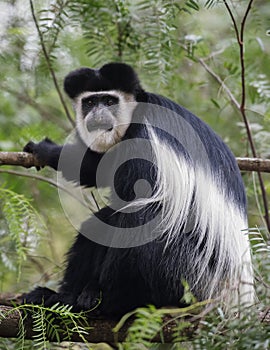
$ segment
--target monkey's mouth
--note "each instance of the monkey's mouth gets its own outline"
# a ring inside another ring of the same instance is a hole
[[[87,123],[87,129],[89,132],[98,130],[105,131],[109,131],[109,132],[113,130],[113,126],[114,127],[112,123],[101,123],[91,122],[91,121]]]

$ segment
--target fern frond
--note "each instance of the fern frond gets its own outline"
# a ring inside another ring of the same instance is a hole
[[[251,245],[252,252],[255,257],[259,258],[259,256],[261,253],[265,253],[269,255],[270,258],[270,246],[265,239],[263,235],[263,229],[258,228],[254,227],[256,228],[250,228],[248,231],[249,238]]]
[[[167,1],[155,0],[147,1],[143,0],[138,3],[136,10],[138,21],[136,27],[141,44],[140,51],[141,51],[140,62],[143,62],[142,69],[150,76],[159,76],[159,85],[166,84],[169,77],[173,54],[172,53],[173,48],[176,47],[176,17],[181,9],[175,1]]]
[[[136,315],[136,319],[130,327],[128,333],[125,344],[123,344],[123,349],[132,350],[138,349],[138,345],[144,345],[147,349],[152,345],[151,340],[161,331],[162,327],[162,314],[152,304],[146,308],[141,308],[137,309]]]
[[[45,310],[42,308],[38,308],[32,315],[33,324],[33,328],[34,336],[33,334],[34,346],[40,349],[46,349],[48,341],[46,329],[46,323],[45,318],[46,320]]]
[[[26,318],[26,314],[24,317],[21,313],[20,315],[19,322],[19,328],[18,337],[16,341],[16,349],[20,350],[24,350],[25,348],[25,339],[26,331],[24,326],[24,322]]]
[[[17,258],[16,259],[18,271],[18,279],[20,276],[22,262],[26,260],[27,252],[33,250],[37,246],[38,240],[45,226],[40,217],[32,205],[29,199],[9,189],[1,187],[0,191],[1,209],[6,222],[10,237],[9,241],[13,249],[15,249]],[[5,250],[1,250],[0,256],[5,264]]]
[[[76,0],[69,3],[70,17],[76,26],[81,28],[84,36],[87,42],[87,53],[91,58],[94,65],[99,65],[108,61],[124,61],[138,66],[148,74],[152,78],[154,74],[159,77],[158,82],[160,84],[167,82],[166,76],[170,70],[173,59],[172,49],[173,50],[177,41],[176,34],[176,19],[177,15],[181,9],[177,1],[150,0],[150,1],[140,0],[137,2],[118,0],[110,0],[104,4],[99,1]]]
[[[261,102],[269,102],[270,98],[270,82],[264,74],[262,74],[258,76],[257,79],[250,82],[250,86],[254,87],[256,90]]]
[[[18,348],[20,344],[22,344],[25,332],[23,325],[24,318],[27,317],[32,316],[33,324],[33,328],[34,336],[33,334],[34,347],[41,349],[48,349],[49,345],[49,341],[53,340],[59,342],[62,340],[70,341],[73,335],[75,334],[81,338],[82,342],[88,343],[84,336],[88,334],[89,328],[87,321],[87,314],[82,312],[78,313],[71,312],[72,306],[66,305],[61,305],[58,303],[51,307],[45,307],[41,305],[37,305],[27,304],[14,307],[12,313],[15,309],[26,316],[22,318],[22,323],[19,328],[19,336],[20,340],[18,343]],[[8,317],[7,313],[1,317]]]
[[[47,53],[49,54],[51,60],[55,59],[53,52],[57,47],[57,40],[61,31],[64,29],[65,23],[68,18],[68,14],[66,10],[69,0],[56,0],[51,2],[50,6],[45,10],[39,10],[39,17],[40,28],[43,35],[43,39],[47,49]]]

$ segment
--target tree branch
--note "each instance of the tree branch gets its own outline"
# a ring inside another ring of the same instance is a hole
[[[270,173],[270,161],[269,159],[253,158],[243,158],[239,157],[237,158],[236,158],[239,168],[242,171],[250,171],[263,172]]]
[[[85,340],[91,343],[98,343],[102,342],[109,343],[115,343],[124,342],[126,339],[128,329],[132,324],[134,320],[134,316],[123,321],[102,318],[88,319],[87,323],[88,333],[83,335]],[[7,305],[2,305],[2,303],[6,301],[0,296],[0,337],[7,338],[17,338],[19,333],[20,323],[22,319],[22,315],[19,310]],[[177,322],[176,324],[174,314],[163,316],[163,323],[161,329],[163,334],[158,333],[151,341],[157,343],[171,343],[175,337]],[[183,338],[183,341],[192,340],[194,333],[201,321],[205,316],[205,312],[208,312],[212,310],[211,304],[208,309],[194,316],[186,314],[181,318],[183,322],[189,321],[189,326],[183,327],[183,331],[178,331]],[[35,334],[32,327],[32,323],[30,317],[24,319],[25,339],[33,339]],[[264,311],[260,311],[258,314],[258,320],[264,323],[270,323],[270,307]],[[83,341],[78,333],[73,333],[69,341],[80,342]],[[60,340],[67,340],[67,331],[64,329],[59,332]],[[49,338],[48,341],[59,341],[59,339]],[[19,296],[16,297],[19,301]]]
[[[39,167],[40,164],[34,155],[24,152],[0,152],[0,165],[6,165],[21,166],[26,168],[35,167]],[[240,158],[236,158],[240,170],[245,171],[254,171],[259,172],[257,171],[263,172],[270,173],[270,159],[252,158]],[[16,175],[30,177],[34,177],[39,180],[46,181],[53,185],[58,187],[58,184],[52,180],[42,177],[42,176],[18,172],[10,170],[4,170],[0,172],[5,172]]]
[[[24,152],[0,152],[0,165],[13,165],[22,166],[26,168],[29,168],[35,166],[40,166],[39,162],[34,156],[34,155]]]
[[[113,320],[97,319],[92,319],[94,320],[89,320],[88,325],[90,328],[89,333],[84,336],[86,340],[92,343],[97,343],[101,342],[114,343],[116,336],[119,342],[124,341],[128,327],[131,323],[129,322],[119,331],[117,335],[112,331],[118,322]],[[0,317],[0,337],[9,338],[17,338],[19,331],[19,323],[21,320],[21,315],[19,311],[9,306],[4,306],[0,305],[0,316],[1,314],[5,317]],[[25,339],[33,339],[34,334],[32,327],[31,320],[27,318],[24,322],[25,332]],[[69,341],[75,341],[80,342],[81,340],[80,336],[75,333]],[[66,339],[67,334],[61,332],[60,335],[62,337],[61,341],[62,340]],[[56,339],[49,339],[52,340],[56,341]]]
[[[114,343],[125,341],[128,329],[131,325],[134,319],[135,318],[129,318],[117,331],[113,331],[118,324],[119,320],[114,319],[96,318],[94,319],[88,319],[87,328],[89,327],[88,333],[84,335],[85,340],[91,343],[101,343],[99,342]],[[22,314],[16,309],[10,306],[0,305],[0,337],[7,338],[17,338],[19,333],[19,325],[22,319]],[[162,328],[162,336],[159,334],[152,339],[153,342],[163,342],[167,343],[172,342],[175,323],[172,316],[165,316]],[[33,339],[35,333],[33,332],[31,319],[29,318],[24,319],[25,339]],[[82,340],[78,333],[73,333],[71,337],[70,341],[81,342]],[[67,333],[64,329],[59,334],[61,340],[67,340]],[[194,326],[190,325],[190,332],[184,331],[183,334],[187,335],[194,331]],[[50,341],[57,341],[57,339],[51,338]]]
[[[31,97],[28,93],[27,91],[21,92],[14,90],[11,88],[6,84],[0,84],[0,86],[1,90],[6,91],[13,96],[19,101],[34,108],[39,113],[40,117],[46,121],[48,120],[58,125],[59,125],[59,127],[67,132],[70,132],[70,128],[62,118],[59,118],[59,111],[51,106],[50,108],[44,105],[44,106],[36,102],[36,100]]]

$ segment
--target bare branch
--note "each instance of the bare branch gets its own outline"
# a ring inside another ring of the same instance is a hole
[[[21,166],[27,168],[34,167],[38,167],[41,165],[36,158],[32,154],[24,152],[0,152],[0,165],[8,165]],[[256,158],[242,158],[236,158],[238,163],[240,170],[245,171],[257,171],[269,173],[270,171],[270,160],[266,159]],[[15,175],[30,177],[35,178],[39,180],[47,182],[54,186],[58,187],[61,185],[51,179],[46,178],[39,175],[30,174],[19,172],[12,170],[0,170],[0,172],[4,172],[9,173]]]
[[[236,158],[240,170],[245,171],[254,171],[259,172],[257,171],[263,172],[270,173],[270,160],[266,159],[256,158]]]
[[[0,152],[0,165],[13,165],[22,166],[26,168],[29,168],[35,166],[40,166],[39,162],[34,156],[34,155],[24,152]]]

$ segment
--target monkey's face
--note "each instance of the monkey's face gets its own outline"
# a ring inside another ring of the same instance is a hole
[[[84,92],[75,99],[76,118],[77,130],[79,135],[85,144],[92,150],[101,153],[106,152],[111,147],[120,141],[123,137],[127,129],[131,122],[133,112],[137,104],[133,95],[124,93],[117,91],[103,91],[99,92]]]

